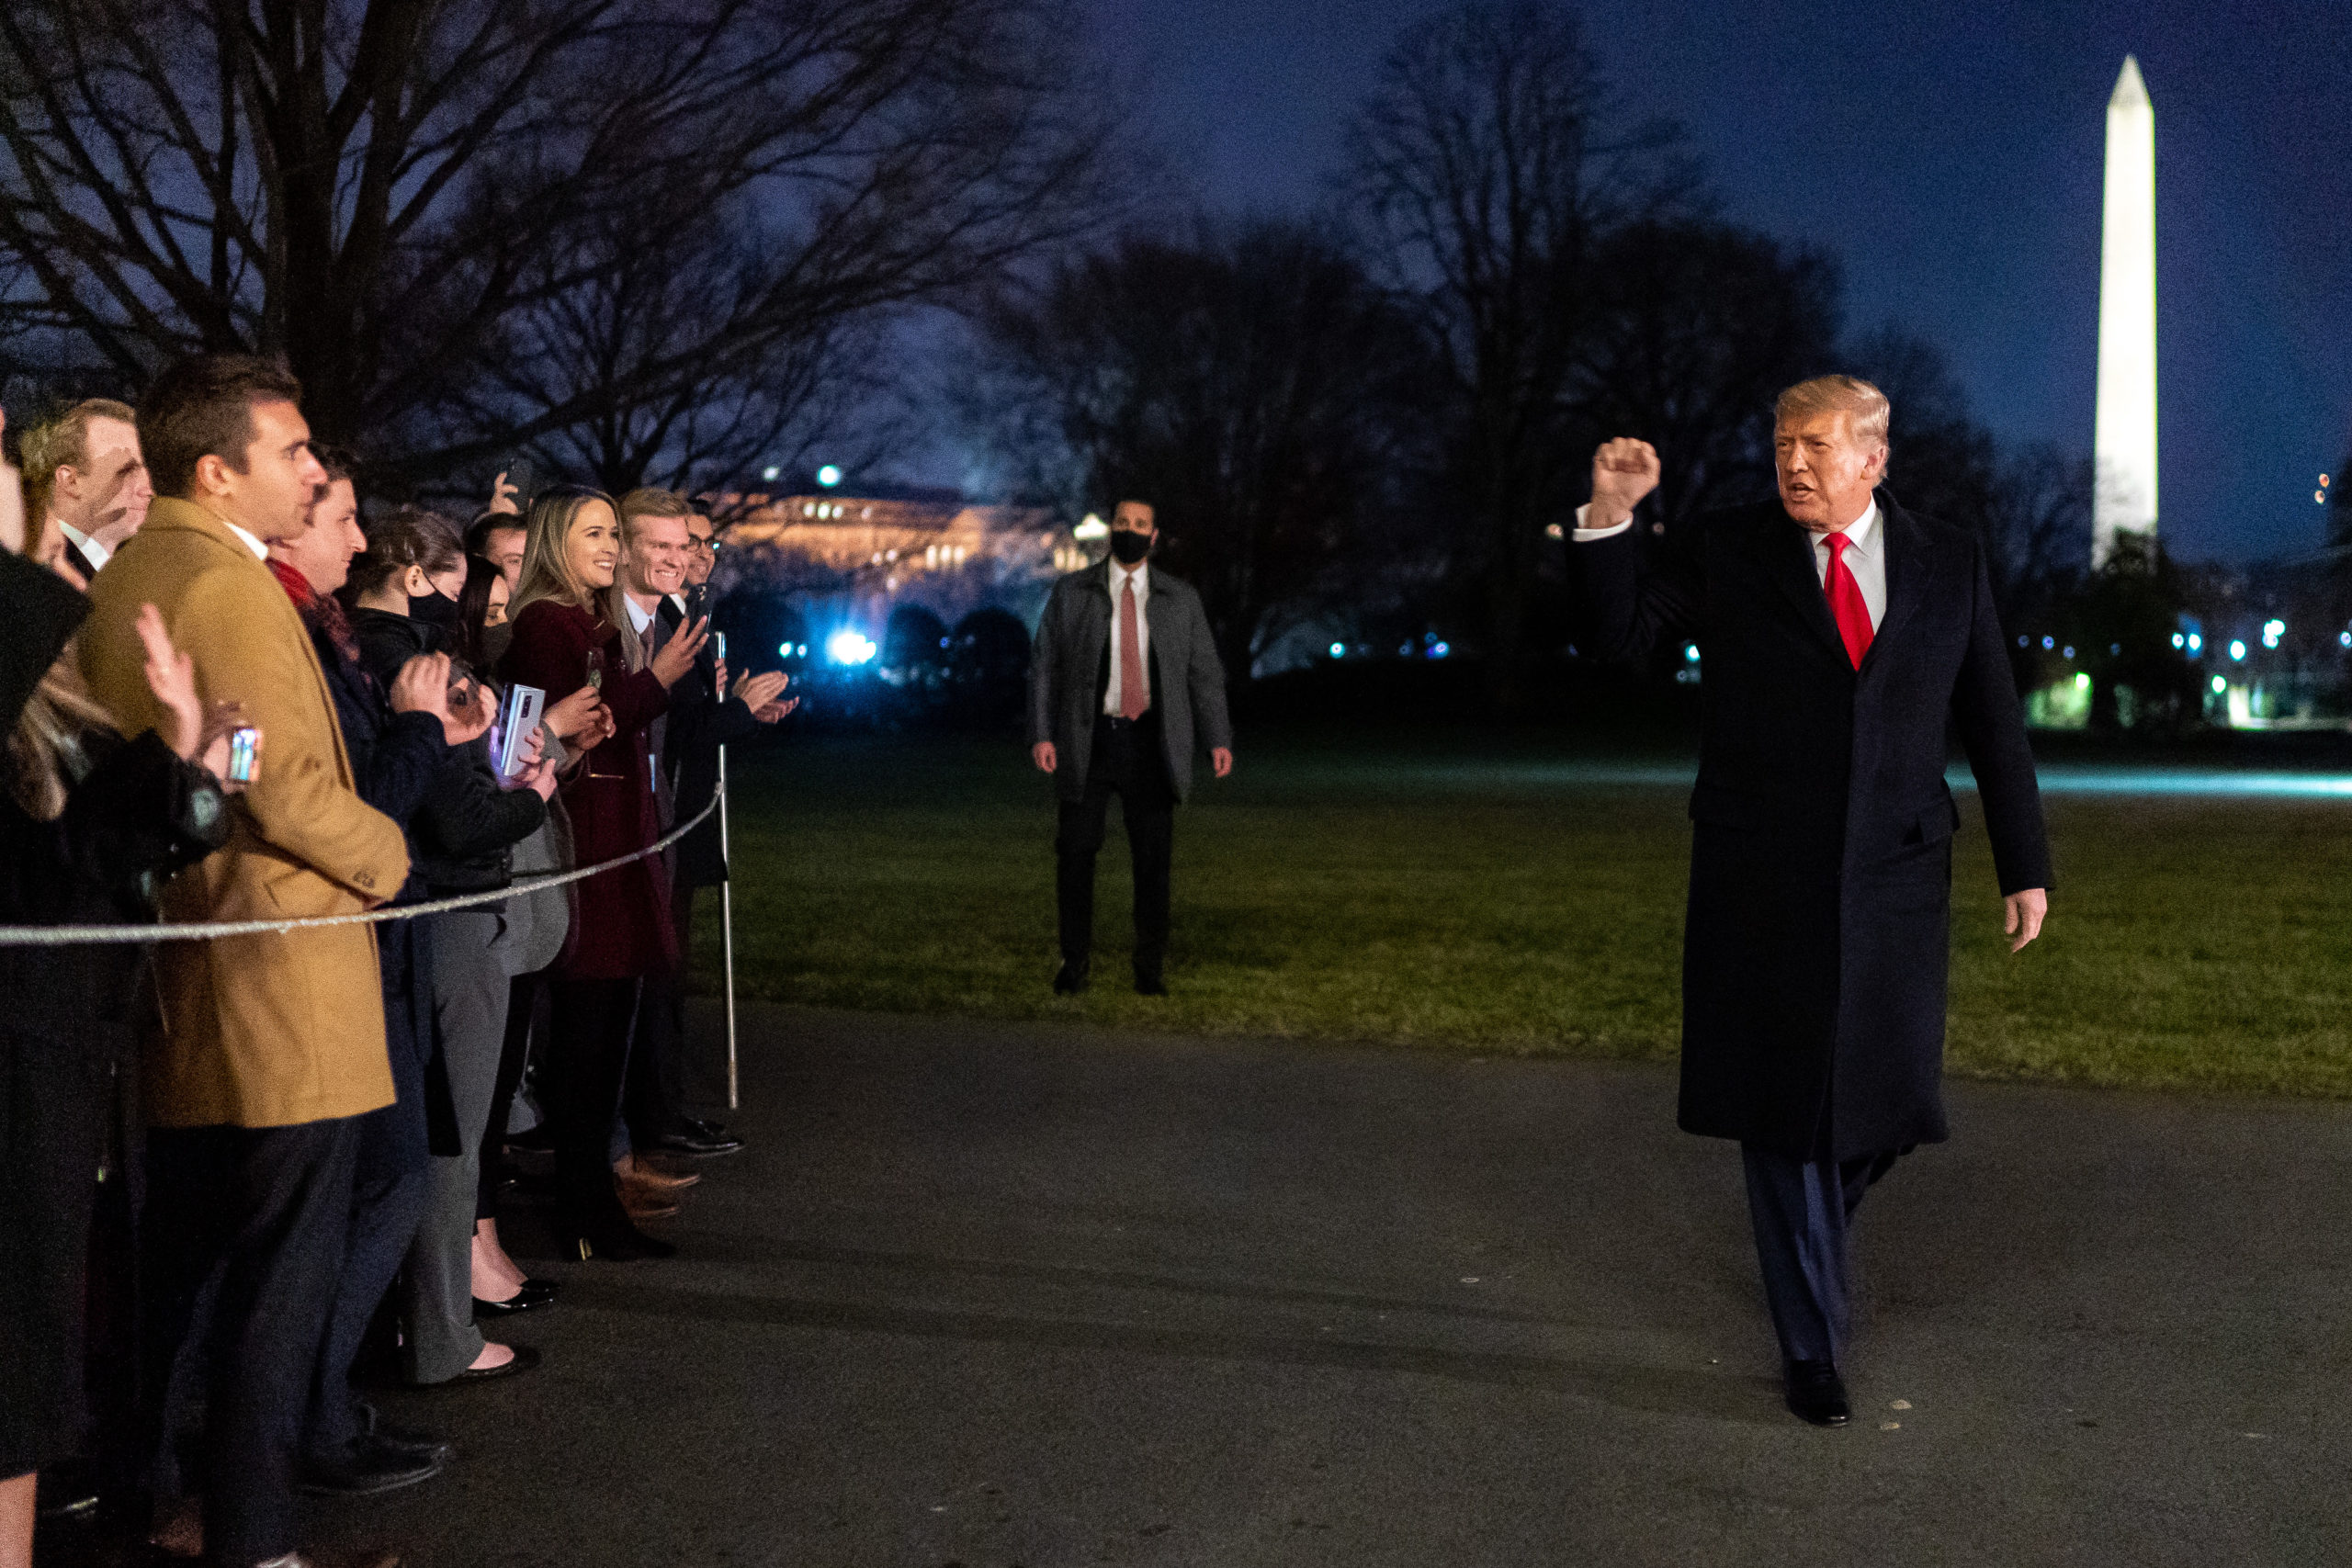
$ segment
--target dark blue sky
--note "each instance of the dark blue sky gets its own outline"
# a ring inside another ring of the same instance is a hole
[[[1983,418],[2007,441],[2052,440],[2087,452],[2093,414],[2103,109],[2125,52],[2138,54],[2157,115],[2162,530],[2181,555],[2236,558],[2301,553],[2320,537],[2314,482],[2352,445],[2352,5],[2343,0],[2278,0],[2272,4],[1904,4],[1596,0],[1581,7],[1589,39],[1628,103],[1684,122],[1730,217],[1841,256],[1849,327],[1894,320],[1943,348]],[[1441,7],[1423,0],[1092,0],[1100,45],[1147,130],[1206,208],[1272,213],[1309,208],[1340,154],[1340,130],[1399,28]]]

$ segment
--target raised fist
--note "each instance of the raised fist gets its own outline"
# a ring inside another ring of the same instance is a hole
[[[1656,449],[1646,442],[1632,438],[1616,438],[1603,444],[1596,452],[1593,461],[1591,503],[1583,525],[1588,530],[1612,527],[1630,517],[1635,505],[1658,485],[1662,467]]]

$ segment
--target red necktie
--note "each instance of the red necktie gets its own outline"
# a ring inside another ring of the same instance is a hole
[[[1120,610],[1119,651],[1121,669],[1120,694],[1121,716],[1129,722],[1140,717],[1148,706],[1147,683],[1142,663],[1137,607],[1132,576],[1128,577],[1124,586]]]
[[[1857,581],[1843,560],[1843,554],[1849,542],[1843,531],[1828,533],[1823,536],[1830,553],[1823,587],[1834,619],[1855,669],[1860,669],[1872,639],[1873,630],[1869,612]]]

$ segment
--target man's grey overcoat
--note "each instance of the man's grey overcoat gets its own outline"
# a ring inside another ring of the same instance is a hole
[[[1052,742],[1057,750],[1056,782],[1062,799],[1083,798],[1095,725],[1107,687],[1109,639],[1112,623],[1109,559],[1057,580],[1034,639],[1028,679],[1030,743]],[[1232,747],[1223,668],[1197,592],[1154,562],[1147,573],[1149,683],[1152,705],[1159,710],[1171,782],[1180,801],[1190,795],[1196,750]]]

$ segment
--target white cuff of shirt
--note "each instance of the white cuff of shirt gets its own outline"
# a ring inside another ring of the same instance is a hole
[[[1600,529],[1588,529],[1582,525],[1589,508],[1589,503],[1578,507],[1576,515],[1577,525],[1571,533],[1572,541],[1577,543],[1590,542],[1615,536],[1630,527],[1634,520],[1631,515],[1616,525]]]

